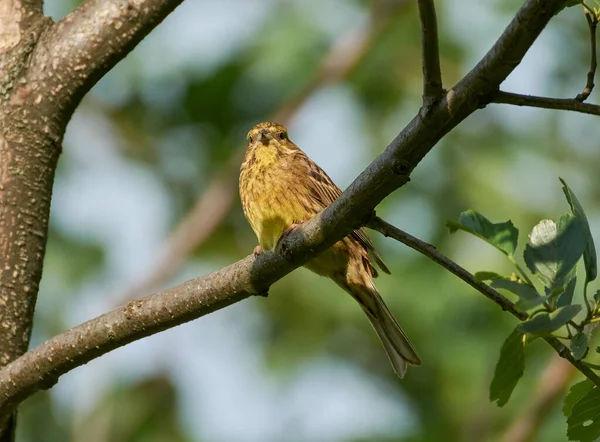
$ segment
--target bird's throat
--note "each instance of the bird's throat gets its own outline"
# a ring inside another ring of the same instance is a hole
[[[267,168],[271,166],[275,163],[281,158],[282,154],[278,146],[277,146],[272,142],[268,144],[258,143],[257,144],[254,149],[254,158],[257,166],[262,169]]]

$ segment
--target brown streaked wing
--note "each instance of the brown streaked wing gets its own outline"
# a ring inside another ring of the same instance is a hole
[[[321,205],[323,209],[328,206],[340,196],[342,192],[326,173],[313,161],[303,153],[308,169],[308,174],[313,182],[313,186],[310,187],[311,195],[317,204]],[[352,236],[371,254],[379,268],[385,273],[390,274],[389,270],[376,250],[364,229],[364,227],[353,231]],[[378,274],[374,272],[375,278]]]

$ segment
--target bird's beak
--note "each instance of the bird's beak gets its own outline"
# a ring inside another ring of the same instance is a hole
[[[269,141],[274,139],[267,129],[262,129],[259,133],[257,137],[257,141],[259,142],[268,143]]]

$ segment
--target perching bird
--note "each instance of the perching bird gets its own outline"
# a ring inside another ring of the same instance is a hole
[[[325,172],[289,139],[286,127],[275,123],[265,122],[254,126],[247,135],[249,143],[241,169],[239,186],[244,213],[256,235],[260,246],[255,249],[255,253],[274,250],[283,233],[308,220],[331,204],[342,193]],[[395,372],[401,378],[405,375],[408,365],[420,365],[421,361],[412,345],[385,304],[374,284],[373,279],[378,276],[372,260],[386,273],[390,273],[362,227],[339,241],[319,256],[304,264],[308,269],[322,276],[329,277],[352,296],[362,307],[381,341]]]

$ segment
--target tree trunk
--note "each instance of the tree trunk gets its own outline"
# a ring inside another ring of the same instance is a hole
[[[10,48],[0,48],[0,275],[0,366],[8,364],[26,351],[29,344],[38,289],[41,277],[47,234],[51,195],[55,171],[60,151],[61,131],[37,109],[33,88],[25,79],[30,58],[40,34],[51,24],[50,20],[37,16],[37,20],[29,23],[23,23],[17,39],[13,33],[15,45]],[[0,419],[0,442],[14,440],[15,414]],[[10,43],[10,39],[4,41]]]

